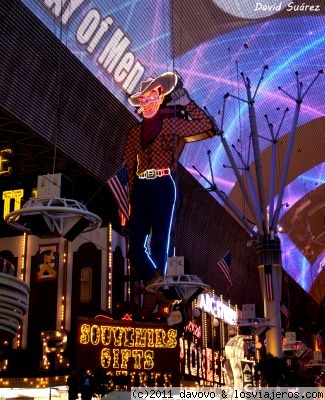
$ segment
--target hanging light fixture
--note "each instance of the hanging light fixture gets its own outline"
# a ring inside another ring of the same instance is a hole
[[[188,300],[195,295],[197,295],[203,291],[210,288],[210,286],[206,284],[196,275],[191,275],[184,274],[180,275],[166,275],[159,277],[152,283],[146,286],[146,291],[150,293],[160,293],[163,289],[165,296],[171,299],[181,299]]]
[[[100,227],[102,222],[100,217],[95,214],[88,211],[85,205],[78,201],[73,199],[69,199],[53,196],[47,196],[45,197],[32,197],[23,205],[21,209],[12,212],[7,215],[5,219],[6,223],[13,228],[40,236],[61,236],[71,241],[75,239],[81,232],[88,232]]]

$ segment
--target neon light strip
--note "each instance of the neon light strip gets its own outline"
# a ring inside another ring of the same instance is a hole
[[[170,219],[168,232],[168,236],[166,246],[166,253],[167,259],[164,268],[164,274],[166,273],[168,258],[170,243],[170,236],[172,225],[174,212],[175,208],[177,192],[176,194],[176,185],[174,180],[172,176],[170,174],[169,177],[171,179],[174,186],[174,197]],[[149,253],[149,248],[148,241],[149,235],[146,235],[144,243],[144,248],[148,258],[154,267],[154,268],[158,269],[154,261],[151,257]]]

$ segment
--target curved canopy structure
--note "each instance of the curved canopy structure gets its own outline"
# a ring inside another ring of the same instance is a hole
[[[250,131],[247,108],[239,99],[246,94],[241,72],[250,79],[253,91],[257,85],[262,68],[267,64],[268,68],[260,85],[255,104],[261,147],[262,171],[266,189],[270,174],[271,140],[268,121],[278,130],[275,184],[275,197],[278,189],[295,103],[285,92],[294,96],[297,83],[297,70],[302,87],[308,87],[318,71],[324,68],[325,52],[325,5],[319,0],[274,3],[270,0],[241,2],[236,0],[173,0],[169,1],[101,0],[54,2],[47,1],[22,0],[23,4],[43,22],[69,49],[126,107],[130,107],[127,97],[137,90],[140,81],[166,71],[177,71],[192,98],[201,106],[205,106],[220,125],[222,117],[225,135],[239,164],[241,156],[246,166],[253,167],[254,159],[250,146]],[[315,284],[318,276],[324,276],[325,236],[324,191],[322,187],[324,182],[325,80],[324,75],[314,83],[302,104],[290,167],[288,172],[279,222],[283,229],[282,240],[283,266],[307,292],[313,287],[313,295],[320,299],[324,296],[324,283]],[[240,193],[237,181],[219,137],[187,145],[181,157],[182,164],[206,187],[206,183],[197,173],[193,165],[207,177],[211,174],[207,153],[211,149],[212,170],[218,189],[230,197],[246,214],[247,204]],[[228,99],[225,115],[221,112],[226,92],[236,96]]]

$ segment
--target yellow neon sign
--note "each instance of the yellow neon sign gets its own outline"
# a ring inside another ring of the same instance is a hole
[[[12,166],[10,165],[8,165],[10,161],[8,158],[8,156],[12,155],[12,149],[11,149],[7,148],[9,149],[4,149],[0,150],[0,175],[4,175],[3,176],[7,175],[11,175],[12,171]]]
[[[17,190],[13,190],[3,191],[2,196],[2,200],[4,200],[3,218],[5,219],[7,215],[11,212],[11,200],[14,200],[14,209],[13,211],[19,210],[21,207],[21,199],[23,198],[24,194],[24,189],[15,189]]]
[[[65,331],[46,331],[41,333],[42,341],[41,370],[48,370],[51,366],[50,354],[55,355],[54,362],[55,365],[54,368],[57,369],[69,367],[69,359],[64,355],[67,347],[67,335]]]
[[[175,348],[177,345],[177,331],[174,329],[169,329],[166,331],[160,328],[138,328],[117,326],[81,324],[80,344],[86,345],[90,344],[95,346],[101,344],[105,346],[124,347],[138,347],[142,348],[146,347],[163,348]]]
[[[116,326],[92,324],[81,324],[79,341],[81,345],[100,346],[104,346],[100,352],[100,366],[106,369],[111,368],[115,370],[126,370],[130,368],[137,371],[146,370],[152,370],[155,365],[154,359],[155,353],[155,349],[170,349],[178,347],[177,336],[177,330],[173,329],[151,328],[145,328],[125,326]]]
[[[102,367],[106,369],[110,367],[116,369],[128,369],[128,363],[133,359],[133,363],[132,367],[136,370],[149,370],[153,369],[154,365],[154,351],[152,350],[133,349],[133,350],[123,348],[121,349],[115,349],[103,348],[101,352],[100,361]]]

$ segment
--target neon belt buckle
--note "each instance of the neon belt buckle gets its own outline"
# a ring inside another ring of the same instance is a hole
[[[170,169],[168,168],[164,168],[166,169],[162,169],[161,172],[161,176],[165,176],[170,174]]]
[[[147,179],[155,179],[157,175],[156,172],[156,170],[155,169],[151,169],[146,171],[146,175]]]

